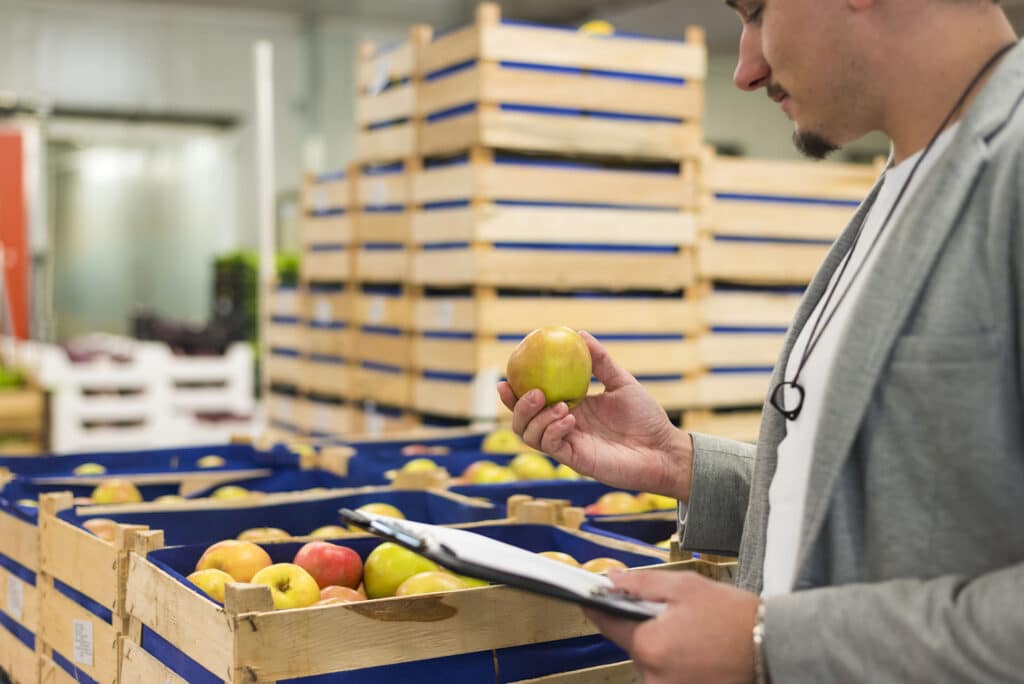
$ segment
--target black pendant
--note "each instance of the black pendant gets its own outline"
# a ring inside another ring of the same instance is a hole
[[[783,381],[777,385],[771,393],[770,402],[772,406],[776,409],[787,419],[791,421],[795,421],[801,412],[804,401],[804,390],[802,386],[794,381]],[[785,388],[790,387],[795,391],[795,395],[791,401],[787,402]]]

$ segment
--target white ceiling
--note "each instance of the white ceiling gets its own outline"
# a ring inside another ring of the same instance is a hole
[[[622,31],[666,37],[681,37],[685,26],[693,24],[706,28],[710,50],[718,52],[734,53],[739,30],[738,22],[722,0],[500,0],[504,17],[514,19],[559,24],[574,25],[595,17],[608,18]],[[439,29],[470,22],[477,0],[119,0],[133,5],[200,5],[207,8],[215,6],[284,12],[309,18],[325,17],[342,18],[348,17],[400,24],[426,22]],[[1020,33],[1024,30],[1024,0],[1002,0],[1002,4]]]

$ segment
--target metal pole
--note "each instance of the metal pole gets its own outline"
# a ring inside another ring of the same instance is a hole
[[[258,208],[259,241],[258,330],[259,384],[264,407],[269,403],[269,377],[267,373],[268,347],[266,335],[270,314],[270,297],[275,278],[275,198],[276,192],[275,173],[273,48],[271,41],[261,40],[254,47],[256,109],[257,163],[258,186],[257,190]],[[262,434],[267,428],[267,411],[263,410],[262,424],[256,427]]]

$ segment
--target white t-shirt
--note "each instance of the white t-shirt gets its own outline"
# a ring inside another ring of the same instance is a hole
[[[954,124],[942,133],[916,173],[912,182],[859,275],[850,286],[850,279],[863,262],[870,246],[921,153],[916,154],[885,172],[882,186],[870,210],[855,248],[846,258],[850,261],[843,274],[843,281],[828,304],[829,313],[836,308],[837,301],[848,286],[850,290],[823,332],[800,374],[800,383],[805,391],[803,406],[795,421],[786,420],[787,434],[778,447],[778,465],[769,490],[769,513],[763,574],[762,597],[790,593],[795,580],[796,566],[810,471],[826,387],[833,367],[836,354],[855,305],[876,261],[910,197],[948,146],[958,125]],[[799,334],[787,363],[785,380],[793,380],[815,322],[820,316],[829,291],[836,287],[842,265],[834,273],[830,284]],[[794,391],[787,386],[786,393]]]

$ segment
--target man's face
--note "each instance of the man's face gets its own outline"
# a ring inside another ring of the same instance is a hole
[[[819,159],[865,133],[858,124],[864,107],[857,97],[865,93],[862,87],[863,76],[850,64],[849,33],[844,24],[848,17],[844,0],[725,0],[739,15],[743,25],[738,62],[733,80],[740,89],[753,92],[765,87],[767,96],[777,102],[794,124],[794,141],[799,150],[807,156]]]

